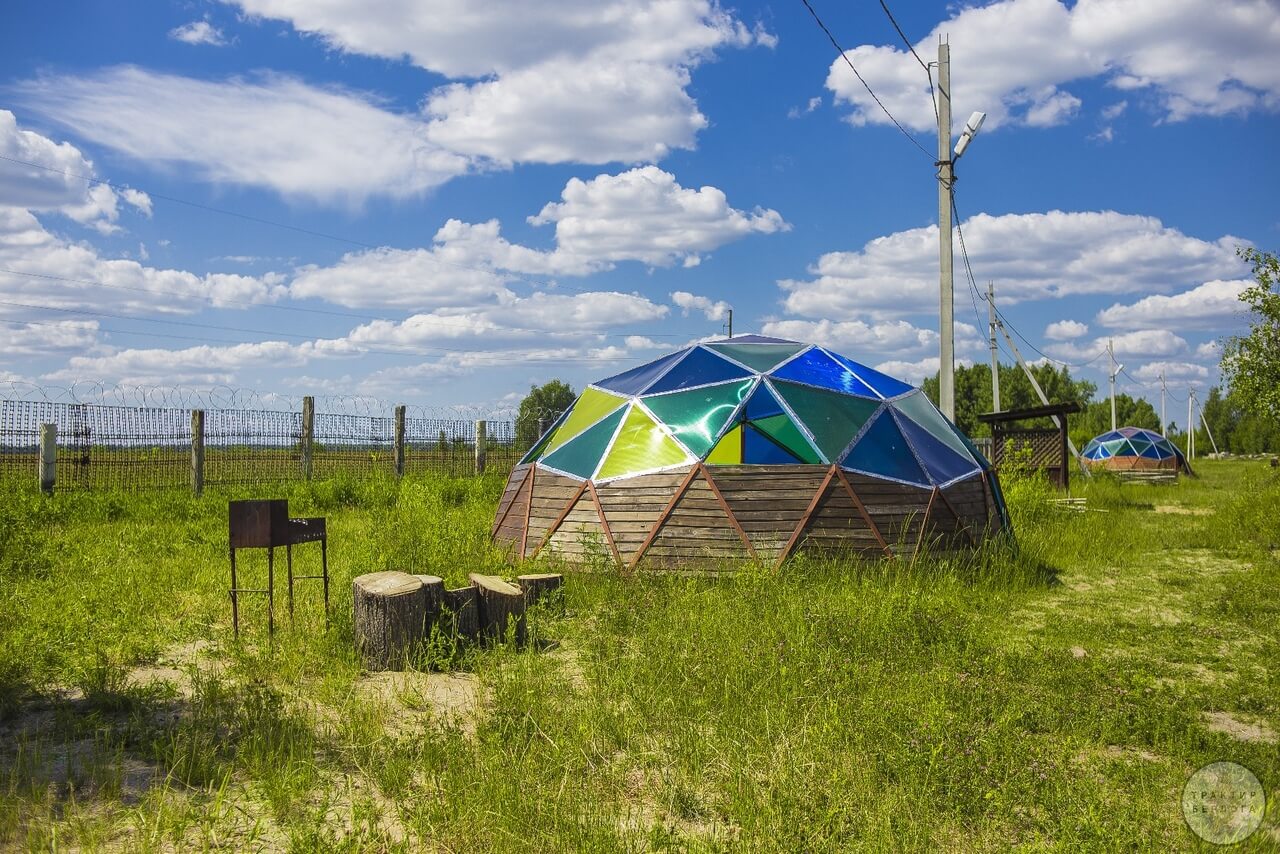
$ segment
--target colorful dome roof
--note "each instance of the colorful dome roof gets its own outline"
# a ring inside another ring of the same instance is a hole
[[[688,347],[590,385],[521,461],[582,481],[604,482],[680,467],[700,460],[709,465],[836,464],[847,470],[917,486],[945,486],[991,468],[973,445],[917,388],[821,347],[782,339],[748,335]]]
[[[1082,452],[1082,456],[1093,461],[1101,461],[1116,457],[1141,457],[1153,460],[1162,460],[1173,459],[1184,463],[1182,452],[1165,437],[1153,431],[1141,428],[1127,426],[1098,436],[1091,440]]]

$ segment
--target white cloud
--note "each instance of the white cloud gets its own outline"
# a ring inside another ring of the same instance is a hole
[[[867,364],[891,356],[904,357],[937,350],[939,338],[936,330],[920,328],[904,320],[896,320],[868,323],[861,320],[833,321],[778,320],[765,323],[762,328],[762,334],[820,345]],[[983,340],[974,325],[958,321],[955,326],[957,352],[972,352],[983,347]]]
[[[226,44],[226,40],[222,31],[207,20],[199,20],[190,22],[170,30],[168,34],[170,38],[192,45],[199,45],[222,46]]]
[[[306,364],[315,358],[359,353],[345,342],[320,341],[297,344],[278,341],[269,341],[221,346],[203,345],[182,349],[140,348],[123,350],[103,356],[73,356],[63,368],[45,374],[42,378],[49,381],[73,382],[84,380],[114,382],[127,385],[171,385],[178,383],[228,384],[237,382],[243,370],[255,367],[293,367]]]
[[[218,273],[198,275],[185,271],[150,267],[128,259],[105,258],[87,244],[70,242],[47,231],[30,211],[21,208],[0,206],[0,267],[32,275],[0,272],[0,298],[15,302],[76,308],[89,304],[99,310],[120,309],[165,313],[197,311],[212,300],[214,305],[228,306],[241,302],[257,303],[271,301],[283,294],[282,277],[276,273],[255,277]]]
[[[254,15],[289,21],[296,30],[320,36],[330,46],[348,52],[408,61],[455,81],[428,94],[429,139],[467,156],[482,156],[501,162],[629,162],[657,159],[673,148],[691,148],[705,121],[688,91],[691,70],[721,47],[773,46],[777,40],[758,26],[751,30],[709,0],[573,0],[540,6],[517,0],[460,6],[447,0],[399,1],[374,6],[353,0],[314,3],[303,0],[238,0],[238,5]]]
[[[787,117],[792,119],[799,118],[813,112],[822,105],[822,96],[815,96],[810,98],[804,108],[796,107],[791,108],[787,113]]]
[[[1206,366],[1183,361],[1153,361],[1134,369],[1133,373],[1136,379],[1149,383],[1158,383],[1162,374],[1168,383],[1207,379],[1210,375],[1210,370]]]
[[[1088,333],[1088,325],[1072,320],[1063,320],[1051,323],[1047,326],[1044,333],[1045,337],[1050,340],[1061,341],[1076,339]]]
[[[27,107],[92,141],[139,160],[182,168],[209,182],[264,187],[290,197],[357,203],[372,195],[413,197],[469,170],[469,159],[428,142],[420,118],[391,111],[369,95],[336,88],[320,88],[281,74],[264,74],[220,82],[199,80],[124,65],[81,76],[42,76],[11,87]]]
[[[723,191],[707,185],[696,190],[680,186],[673,175],[651,165],[614,175],[600,175],[588,182],[575,178],[566,183],[559,203],[548,203],[537,216],[528,219],[533,225],[555,223],[558,251],[596,261],[638,260],[658,267],[679,262],[691,267],[699,262],[703,253],[750,234],[787,231],[790,227],[776,210],[756,208],[751,214],[730,207]]]
[[[975,215],[964,222],[965,243],[977,277],[996,281],[997,301],[1004,306],[1021,300],[1103,293],[1154,292],[1240,274],[1246,269],[1233,250],[1244,241],[1228,235],[1210,243],[1164,226],[1158,219],[1114,212],[1051,212],[1040,214]],[[938,297],[936,225],[899,232],[871,240],[860,251],[826,253],[810,270],[813,280],[780,280],[786,310],[795,315],[841,319],[858,316],[891,317],[936,310]],[[957,271],[957,312],[965,301],[962,273]]]
[[[463,342],[487,350],[519,343],[542,346],[551,341],[568,345],[584,342],[584,336],[595,335],[612,328],[657,320],[669,314],[669,308],[637,295],[612,292],[588,292],[572,295],[535,294],[524,298],[513,298],[501,304],[485,307],[441,309],[430,313],[415,314],[402,321],[373,321],[357,327],[346,338],[354,345],[373,347],[387,344],[418,347],[429,346],[434,342]]]
[[[32,357],[67,351],[83,351],[95,346],[97,339],[98,322],[89,320],[40,321],[36,323],[4,320],[0,327],[0,355],[15,357]]]
[[[44,212],[56,212],[102,233],[119,232],[119,200],[123,200],[147,216],[151,214],[151,199],[143,192],[125,188],[118,194],[109,186],[83,179],[95,177],[94,165],[76,147],[66,142],[59,143],[35,132],[19,128],[14,113],[0,109],[0,154],[12,160],[0,160],[0,205]]]
[[[1196,358],[1215,361],[1221,358],[1221,344],[1217,341],[1207,341],[1198,345],[1195,352]]]
[[[1156,358],[1183,355],[1189,348],[1187,340],[1169,331],[1162,330],[1142,330],[1111,336],[1099,337],[1090,342],[1063,342],[1047,345],[1045,351],[1056,358],[1075,363],[1092,362],[1107,349],[1108,341],[1112,343],[1117,358]],[[1105,369],[1105,360],[1097,363]]]
[[[475,225],[451,219],[434,235],[432,248],[367,250],[348,254],[335,266],[303,268],[290,286],[295,298],[317,297],[348,306],[390,306],[415,310],[514,299],[506,285],[523,276],[582,276],[612,268],[618,262],[637,261],[656,266],[699,264],[703,253],[748,235],[783,230],[789,227],[773,210],[758,210],[749,214],[729,206],[723,192],[712,186],[694,190],[681,187],[672,175],[653,166],[613,175],[600,175],[588,182],[572,178],[565,187],[559,203],[549,203],[529,222],[539,225],[555,222],[556,248],[544,251],[508,242],[501,234],[497,219]]]
[[[1212,280],[1187,291],[1170,296],[1156,295],[1145,297],[1130,305],[1116,304],[1098,313],[1098,321],[1104,326],[1116,328],[1161,329],[1166,328],[1215,330],[1241,320],[1246,308],[1238,297],[1251,282],[1245,280]]]
[[[1128,106],[1128,100],[1122,100],[1104,108],[1101,112],[1102,118],[1109,121],[1117,118],[1125,112]]]
[[[1050,125],[1069,120],[1081,105],[1080,99],[1062,87],[1076,81],[1100,77],[1121,91],[1150,91],[1164,120],[1176,121],[1198,115],[1223,115],[1280,107],[1280,64],[1273,60],[1280,47],[1280,9],[1266,0],[1081,0],[1070,8],[1056,0],[1003,0],[980,6],[963,6],[917,42],[917,52],[931,54],[940,37],[950,40],[956,86],[952,114],[962,117],[977,109],[987,111],[989,128],[1005,124]],[[936,126],[923,73],[910,52],[887,46],[861,45],[847,54],[893,114],[906,125],[922,132]],[[826,84],[838,101],[854,107],[848,119],[856,125],[889,122],[841,59],[832,62]]]
[[[876,370],[918,387],[922,385],[924,380],[937,374],[939,368],[940,360],[939,356],[932,356],[915,361],[893,360],[887,361],[872,365]],[[972,365],[972,361],[967,359],[956,359],[958,365],[968,366]]]
[[[673,304],[682,309],[683,315],[688,316],[691,310],[701,312],[709,321],[721,321],[726,319],[732,307],[726,301],[713,301],[706,297],[683,291],[677,291],[670,294]]]

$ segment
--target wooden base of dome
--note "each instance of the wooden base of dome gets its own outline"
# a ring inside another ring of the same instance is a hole
[[[1114,456],[1100,460],[1087,460],[1091,467],[1104,470],[1121,471],[1141,470],[1148,471],[1163,471],[1176,472],[1182,469],[1176,457],[1169,457],[1162,459],[1155,459],[1139,456]]]
[[[780,563],[798,550],[851,553],[871,557],[975,547],[1002,527],[1000,513],[983,472],[942,489],[911,486],[848,472],[831,465],[760,465],[708,466],[701,464],[600,484],[577,481],[526,464],[513,470],[501,500],[492,533],[494,540],[509,544],[517,557],[526,558],[550,551],[577,562],[597,555],[632,568],[681,566],[701,562],[712,565],[753,560]]]

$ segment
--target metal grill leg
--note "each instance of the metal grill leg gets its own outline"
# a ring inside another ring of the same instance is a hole
[[[234,636],[238,639],[238,590],[236,560],[236,550],[231,547],[230,552],[231,580],[231,586],[230,595],[233,617]]]
[[[329,625],[329,576],[327,566],[327,537],[321,539],[322,557],[322,576],[325,617],[327,629]]]
[[[267,587],[268,600],[269,634],[273,636],[274,632],[274,570],[273,566],[274,546],[268,549],[268,589]]]

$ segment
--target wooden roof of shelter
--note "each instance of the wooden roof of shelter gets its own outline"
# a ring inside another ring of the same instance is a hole
[[[1077,402],[1065,402],[1032,407],[981,414],[976,417],[981,422],[990,424],[1024,420],[1036,418],[1066,415],[1081,411],[1083,407]]]

